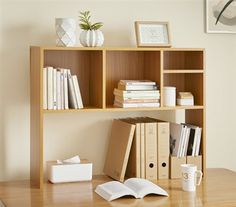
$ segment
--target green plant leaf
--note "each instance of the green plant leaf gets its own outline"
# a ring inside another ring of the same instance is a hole
[[[81,10],[79,17],[80,24],[79,25],[81,29],[86,30],[98,30],[101,26],[102,28],[103,24],[102,22],[98,22],[93,24],[90,22],[91,14],[90,16],[90,11],[86,11],[82,12]]]
[[[229,0],[225,5],[221,11],[220,12],[216,20],[215,25],[217,24],[221,16],[225,10],[234,0]]]

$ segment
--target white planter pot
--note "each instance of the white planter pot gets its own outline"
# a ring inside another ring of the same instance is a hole
[[[66,47],[71,46],[75,46],[76,42],[76,22],[74,19],[70,18],[56,18],[55,22],[56,32],[57,39],[56,40],[56,45],[59,46]]]
[[[99,30],[83,30],[80,35],[80,43],[85,47],[91,47],[102,46],[104,42],[104,38],[103,33]]]

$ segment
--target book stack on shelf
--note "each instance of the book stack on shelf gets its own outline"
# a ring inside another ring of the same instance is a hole
[[[180,164],[196,164],[200,170],[202,163],[201,161],[202,157],[198,156],[200,153],[201,131],[200,127],[188,124],[180,124],[172,123],[148,117],[137,117],[135,118],[130,118],[114,120],[113,121],[111,133],[104,169],[104,173],[116,180],[123,182],[126,177],[133,177],[142,178],[150,180],[174,178],[181,178],[181,171]]]
[[[181,106],[193,106],[194,104],[194,98],[191,92],[179,92],[178,95],[177,100],[177,104]]]
[[[147,80],[120,80],[118,84],[118,88],[114,88],[114,95],[115,97],[114,102],[114,106],[123,108],[142,107],[159,107],[160,105],[160,94],[158,88],[158,87],[155,82]]]
[[[58,68],[49,67],[45,67],[44,69],[43,67],[43,109],[54,110],[73,109],[79,109],[83,108],[83,104],[80,90],[77,76],[75,75],[71,75],[71,73],[70,69]]]

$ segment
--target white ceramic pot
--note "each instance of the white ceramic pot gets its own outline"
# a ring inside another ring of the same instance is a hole
[[[83,30],[80,35],[80,43],[85,47],[91,47],[102,46],[104,42],[104,38],[103,33],[99,30]]]
[[[66,47],[71,46],[75,46],[76,42],[76,23],[75,19],[71,18],[56,18],[55,22],[56,32],[57,39],[56,40],[56,45],[59,46]]]

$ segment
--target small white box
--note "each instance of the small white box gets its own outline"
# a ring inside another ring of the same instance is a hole
[[[92,179],[92,163],[87,161],[88,160],[82,160],[80,161],[82,162],[73,164],[75,163],[70,164],[67,163],[59,164],[55,161],[48,161],[47,164],[47,176],[49,181],[53,183],[75,182],[80,181],[87,181]]]

